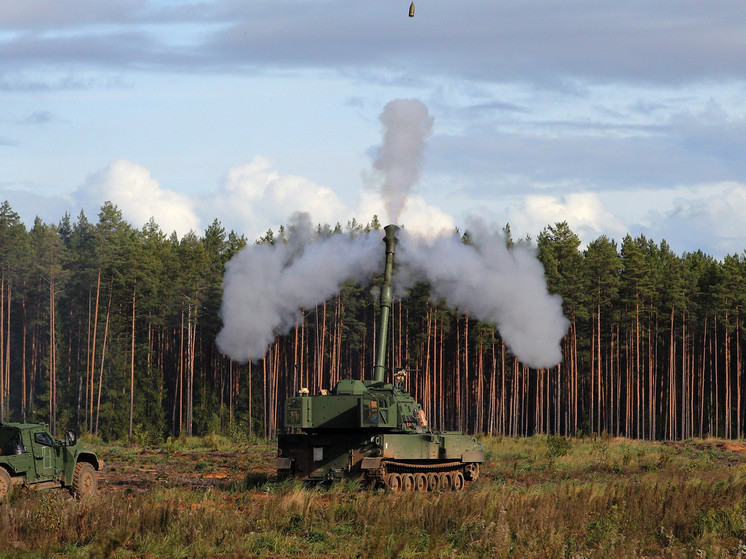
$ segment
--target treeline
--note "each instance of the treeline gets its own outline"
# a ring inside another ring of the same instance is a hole
[[[215,220],[200,237],[191,232],[180,239],[165,234],[152,220],[139,230],[126,223],[117,207],[108,202],[102,206],[94,225],[82,212],[73,223],[68,214],[57,224],[46,224],[37,218],[29,231],[6,201],[0,208],[0,421],[46,422],[55,433],[65,429],[94,433],[108,439],[136,436],[156,441],[170,434],[204,432],[233,400],[240,370],[217,352],[213,342],[220,325],[218,314],[224,263],[245,244],[245,239],[227,231]]]
[[[44,422],[57,432],[66,429],[93,433],[105,439],[135,438],[143,442],[160,442],[166,437],[232,431],[272,438],[280,424],[282,399],[304,386],[315,392],[345,377],[371,378],[378,306],[368,285],[345,284],[336,296],[313,309],[302,309],[305,320],[285,336],[278,336],[263,360],[243,365],[232,362],[216,348],[224,264],[248,241],[215,221],[201,234],[167,235],[152,220],[139,230],[124,221],[116,205],[104,203],[94,224],[82,212],[74,221],[66,214],[57,225],[36,220],[28,230],[7,202],[0,205],[0,421]],[[408,388],[424,406],[434,428],[507,435],[602,433],[640,438],[678,439],[709,435],[740,439],[746,429],[744,404],[742,310],[746,296],[746,259],[740,254],[717,260],[700,252],[675,255],[665,243],[627,235],[620,244],[603,236],[580,251],[580,239],[562,222],[542,230],[535,241],[551,292],[561,295],[570,327],[562,343],[563,362],[551,369],[528,369],[511,355],[496,329],[430,300],[428,285],[420,284],[392,308],[388,367],[408,370]],[[317,228],[320,235],[349,234],[381,228],[375,216],[371,223]],[[262,236],[256,243],[284,243],[285,230]],[[507,226],[505,242],[514,243]]]

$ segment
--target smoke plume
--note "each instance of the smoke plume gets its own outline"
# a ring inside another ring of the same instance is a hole
[[[494,323],[510,350],[526,365],[537,368],[554,366],[562,360],[560,343],[567,329],[568,323],[562,312],[562,302],[560,296],[548,294],[543,267],[537,259],[533,247],[518,245],[508,249],[501,234],[489,232],[483,224],[475,223],[470,231],[473,244],[464,244],[457,233],[445,233],[434,239],[418,238],[402,230],[399,235],[400,242],[397,251],[397,291],[409,287],[419,280],[430,283],[432,299],[436,302],[442,299],[448,306],[479,320]]]
[[[510,350],[525,364],[536,368],[553,366],[561,361],[560,342],[569,324],[562,314],[561,298],[548,294],[543,268],[531,247],[519,246],[508,249],[502,236],[488,231],[482,223],[475,223],[470,229],[472,244],[467,244],[454,232],[426,240],[400,229],[394,280],[399,293],[421,280],[430,284],[432,297],[476,319],[495,324]],[[337,234],[329,236],[315,234],[308,213],[294,215],[287,242],[247,246],[226,264],[221,312],[223,327],[217,338],[218,348],[234,360],[242,362],[263,357],[276,335],[286,333],[302,320],[301,309],[315,307],[334,295],[345,280],[367,281],[382,269],[384,254],[381,231],[355,236]],[[380,117],[384,127],[384,140],[373,166],[385,174],[382,192],[391,223],[397,223],[409,192],[418,179],[426,137],[430,134],[433,121],[426,106],[418,100],[396,100],[387,104]]]
[[[245,247],[227,263],[223,283],[224,292],[220,315],[224,324],[216,340],[219,349],[235,361],[244,362],[253,359],[261,359],[277,334],[285,334],[302,320],[301,308],[313,308],[337,293],[342,283],[349,279],[360,281],[366,280],[382,267],[383,254],[380,234],[370,234],[354,237],[339,234],[323,237],[315,234],[308,214],[297,213],[293,218],[287,243],[252,245]]]
[[[374,168],[383,173],[384,179],[381,190],[390,223],[398,223],[402,211],[406,204],[408,194],[419,179],[426,138],[432,133],[433,119],[429,114],[427,106],[417,99],[399,99],[388,102],[379,118],[384,127],[383,143],[378,149],[377,157],[373,164]]]

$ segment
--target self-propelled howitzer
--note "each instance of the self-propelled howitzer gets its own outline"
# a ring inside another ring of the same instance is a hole
[[[393,294],[391,279],[393,273],[397,226],[389,225],[384,228],[386,253],[383,284],[380,293],[380,317],[373,380],[342,379],[329,391],[322,390],[319,395],[310,395],[308,389],[302,388],[296,396],[286,399],[284,406],[284,425],[278,440],[277,474],[281,478],[292,477],[309,482],[327,482],[345,478],[361,480],[370,484],[384,485],[393,490],[433,491],[438,490],[462,490],[468,482],[478,479],[480,465],[484,460],[483,446],[474,439],[457,432],[437,432],[430,429],[423,409],[404,388],[407,373],[401,370],[394,375],[393,384],[385,381],[385,359]]]

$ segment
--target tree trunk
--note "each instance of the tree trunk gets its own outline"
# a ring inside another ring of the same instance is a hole
[[[134,397],[134,375],[135,353],[135,329],[136,307],[136,278],[133,283],[132,302],[131,331],[131,350],[130,373],[130,397],[129,420],[129,440],[131,443],[133,436]]]
[[[102,347],[98,391],[96,410],[95,427],[94,433],[98,436],[101,398],[102,390],[102,383],[105,359],[108,334],[108,330],[112,297],[113,286],[110,282],[109,291],[109,298],[106,315],[104,338]]]
[[[94,432],[93,421],[94,408],[93,404],[94,384],[95,375],[97,327],[98,319],[100,294],[101,276],[101,268],[99,266],[97,280],[94,313],[93,334],[91,346],[90,367],[90,382],[88,414],[88,426],[89,432]]]
[[[22,299],[22,377],[22,393],[21,412],[22,422],[25,423],[27,414],[27,368],[26,364],[27,346],[26,340],[28,325],[26,311],[26,300],[24,296]]]
[[[11,321],[12,287],[12,278],[9,278],[7,282],[7,304],[6,319],[7,323],[6,336],[6,346],[4,366],[6,381],[5,379],[6,405],[6,414],[8,411],[7,407],[9,407],[11,382],[10,371],[11,345]]]
[[[5,300],[5,264],[3,263],[0,267],[0,422],[5,421],[5,414],[6,384],[5,371],[3,354],[4,348],[2,341],[4,337],[3,333],[5,308],[4,304]]]
[[[741,439],[741,327],[740,310],[738,306],[736,306],[736,439]]]
[[[49,384],[50,397],[49,406],[49,427],[52,435],[56,436],[56,417],[57,413],[56,406],[56,349],[55,300],[55,288],[54,275],[52,274],[49,281],[50,311],[50,351]]]
[[[182,300],[181,313],[180,342],[179,356],[178,397],[178,432],[180,436],[184,429],[183,425],[184,417],[184,402],[183,398],[184,394],[184,346],[184,313],[183,302]]]
[[[249,437],[253,436],[253,426],[252,403],[252,362],[251,359],[248,363],[247,372],[247,379],[248,387],[247,385],[248,395],[248,406],[247,404],[248,423]]]

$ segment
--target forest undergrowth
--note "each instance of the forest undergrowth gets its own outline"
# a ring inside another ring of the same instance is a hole
[[[281,557],[379,558],[384,557],[733,557],[746,555],[746,442],[703,439],[664,443],[602,437],[575,439],[553,436],[522,438],[482,438],[488,452],[480,478],[465,491],[436,493],[393,493],[347,481],[327,488],[310,488],[295,482],[276,482],[272,475],[274,444],[270,441],[234,441],[221,436],[172,440],[160,448],[118,443],[97,447],[106,464],[100,478],[99,492],[91,501],[77,502],[67,492],[15,490],[0,507],[0,557],[26,558],[57,557],[217,557],[224,558]]]

